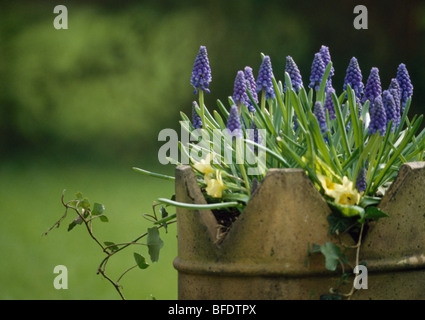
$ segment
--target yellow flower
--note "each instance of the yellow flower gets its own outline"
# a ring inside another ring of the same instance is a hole
[[[336,189],[335,188],[336,183],[333,182],[327,177],[318,173],[317,176],[324,190],[326,195],[331,196],[332,196],[332,192]]]
[[[342,184],[338,184],[331,181],[325,176],[318,174],[318,178],[321,183],[324,190],[325,190],[325,194],[333,198],[337,204],[346,205],[357,205],[360,201],[361,195],[353,185],[353,182],[349,180],[345,175],[342,180]]]
[[[209,153],[206,157],[205,159],[202,159],[198,162],[193,165],[194,168],[200,172],[206,175],[207,175],[214,172],[214,170],[211,166],[211,162],[213,155],[212,153]]]
[[[215,198],[221,198],[222,196],[222,191],[226,188],[224,184],[221,176],[221,172],[218,170],[216,170],[216,178],[211,180],[209,175],[205,175],[204,179],[207,184],[207,189],[206,187],[207,194]]]

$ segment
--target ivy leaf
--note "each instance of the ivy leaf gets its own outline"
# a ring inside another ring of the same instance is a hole
[[[327,219],[329,223],[329,233],[333,235],[344,232],[345,231],[354,224],[356,223],[357,219],[354,217],[347,217],[343,216],[338,212],[334,212],[328,216]]]
[[[92,213],[92,215],[96,216],[99,215],[103,214],[103,213],[105,209],[104,205],[103,204],[95,203],[94,202]]]
[[[83,221],[81,217],[79,216],[71,222],[68,227],[68,231],[71,231],[76,225],[80,225]]]
[[[113,251],[117,251],[119,249],[118,246],[116,246],[114,242],[106,241],[104,243],[108,248],[109,250]]]
[[[366,208],[366,213],[364,219],[373,219],[377,221],[381,218],[385,217],[389,217],[389,215],[385,213],[378,208],[374,206],[371,206]]]
[[[155,262],[159,260],[159,254],[160,250],[163,246],[163,242],[159,235],[159,230],[155,227],[151,227],[153,228],[148,228],[148,232],[147,241],[148,251],[152,262]]]
[[[134,258],[137,264],[140,269],[145,269],[149,267],[149,265],[146,261],[145,257],[137,253],[134,253]]]
[[[107,216],[103,215],[100,215],[99,218],[102,222],[109,222],[109,218],[108,220]]]
[[[326,244],[320,246],[320,251],[325,257],[325,265],[326,269],[331,271],[335,271],[338,264],[341,253],[340,248],[335,244],[331,242],[326,242]]]

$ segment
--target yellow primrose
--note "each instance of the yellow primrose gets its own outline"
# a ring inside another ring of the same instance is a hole
[[[317,176],[324,190],[326,195],[331,196],[332,196],[332,193],[335,189],[336,183],[333,182],[327,177],[318,173]]]
[[[335,200],[336,203],[343,205],[357,205],[360,201],[361,196],[357,189],[354,187],[353,182],[349,180],[345,175],[343,178],[342,185],[338,184],[336,186],[332,196]]]
[[[206,187],[207,194],[215,198],[221,198],[222,196],[222,191],[226,188],[224,184],[221,176],[221,172],[218,170],[216,170],[216,177],[215,179],[211,178],[207,175],[205,177],[205,181],[207,184],[207,189]]]
[[[195,169],[204,174],[207,175],[214,172],[214,170],[211,166],[211,162],[213,155],[212,153],[209,153],[206,157],[205,159],[201,159],[200,161],[195,163],[193,166]]]
[[[337,204],[346,205],[357,205],[360,201],[361,195],[354,186],[352,181],[350,181],[345,175],[342,180],[342,184],[335,183],[331,181],[328,177],[318,174],[317,176],[322,185],[323,189],[325,190],[325,194],[333,198]]]

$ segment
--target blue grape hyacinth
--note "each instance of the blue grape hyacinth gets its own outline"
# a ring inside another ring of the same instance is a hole
[[[367,184],[367,171],[365,168],[361,168],[358,173],[356,180],[356,187],[359,192],[362,192],[366,190]]]
[[[320,130],[322,134],[326,133],[328,129],[327,125],[325,109],[323,107],[320,101],[317,101],[314,106],[313,113],[316,117],[318,121],[320,128]]]
[[[192,104],[192,124],[195,129],[201,129],[202,127],[202,122],[201,118],[197,112],[196,109],[198,106],[197,102],[195,101],[193,101]]]
[[[362,97],[363,93],[364,85],[362,81],[362,75],[357,59],[353,56],[347,68],[346,75],[344,80],[343,91],[347,90],[347,83],[352,88],[355,93],[356,97],[360,99]]]
[[[385,135],[386,131],[387,118],[383,103],[381,96],[378,96],[370,105],[370,121],[368,130],[368,134],[371,135],[376,133],[379,131],[380,135],[383,136]]]
[[[320,53],[316,53],[314,57],[311,69],[310,82],[309,87],[315,89],[316,91],[319,90],[320,84],[324,74],[326,67],[322,59],[322,57]]]
[[[244,73],[243,71],[238,71],[234,82],[234,88],[233,97],[232,95],[233,100],[238,106],[239,108],[241,104],[242,104],[246,106],[248,105],[248,101],[249,99],[246,91],[247,89],[247,84]]]
[[[250,138],[248,139],[258,144],[261,144],[261,137],[259,133],[259,131],[253,120],[250,127],[248,138]],[[258,152],[258,148],[259,147],[250,145],[250,149],[254,152]]]
[[[403,114],[408,98],[412,97],[413,93],[413,86],[411,82],[409,74],[405,65],[403,63],[399,65],[396,78],[400,86],[401,90],[401,111]]]
[[[291,81],[292,86],[294,90],[298,93],[299,91],[303,86],[302,77],[298,67],[291,56],[287,56],[286,58],[286,62],[285,71],[289,74]],[[286,84],[284,81],[284,84],[283,91],[286,92]]]
[[[329,63],[332,62],[331,59],[329,48],[326,46],[322,45],[320,50],[319,53],[320,53],[324,64],[326,68]],[[331,79],[335,72],[334,70],[333,63],[328,77],[327,83],[327,87],[331,86],[332,85],[332,81]]]
[[[264,56],[263,60],[260,66],[259,72],[256,83],[257,86],[256,91],[258,93],[264,90],[264,91],[266,95],[266,99],[270,99],[269,98],[273,99],[275,98],[275,94],[273,86],[273,73],[271,61],[269,56]]]
[[[400,111],[397,107],[392,94],[391,94],[390,90],[385,90],[382,95],[382,99],[384,107],[386,114],[386,124],[387,128],[391,120],[393,121],[392,125],[391,130],[392,131],[398,127],[400,123]]]
[[[200,90],[204,91],[208,93],[211,91],[208,88],[211,81],[212,81],[211,70],[209,63],[207,51],[205,46],[201,46],[199,51],[195,59],[190,84],[195,88],[194,93],[195,94]]]
[[[335,109],[332,97],[332,93],[335,93],[335,89],[333,87],[329,87],[325,89],[326,95],[324,106],[324,109],[328,111],[330,121],[331,120],[336,119],[336,116]]]
[[[256,90],[256,82],[254,77],[252,68],[248,66],[247,65],[244,69],[244,73],[248,91],[250,92],[255,103],[258,103],[258,96]],[[252,113],[256,111],[256,110],[253,104],[249,98],[248,96],[248,106],[247,104],[248,110]]]
[[[375,67],[373,67],[368,78],[364,91],[364,95],[361,101],[364,104],[367,100],[372,101],[376,98],[382,94],[382,90],[380,78],[379,73],[379,69]]]
[[[232,105],[230,109],[228,120],[226,128],[227,133],[231,136],[234,137],[242,138],[243,136],[242,128],[241,123],[240,116],[238,111],[238,107],[236,105]]]

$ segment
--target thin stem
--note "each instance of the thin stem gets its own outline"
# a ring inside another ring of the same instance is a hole
[[[204,96],[204,92],[203,90],[199,90],[199,96],[200,114],[201,120],[203,129],[206,129],[205,116]]]

